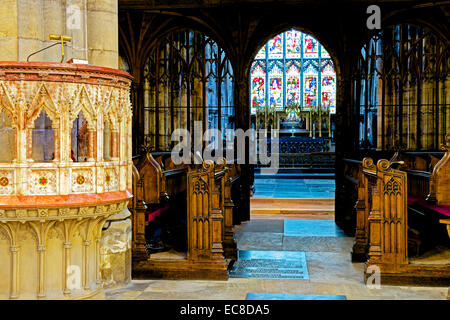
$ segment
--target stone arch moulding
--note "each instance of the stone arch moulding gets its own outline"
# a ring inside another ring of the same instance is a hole
[[[89,127],[93,129],[97,127],[95,126],[96,122],[96,109],[95,109],[85,85],[81,85],[74,101],[70,108],[69,117],[70,125],[72,125],[73,121],[77,118],[80,112],[83,111],[83,114],[86,119],[88,123]]]
[[[6,112],[11,120],[14,128],[19,128],[19,118],[17,114],[15,112],[15,108],[14,103],[8,93],[8,89],[2,81],[0,81],[0,89],[1,87],[0,96],[0,108],[3,108]]]
[[[33,100],[31,102],[29,110],[26,111],[26,126],[30,128],[34,126],[34,122],[39,116],[44,109],[49,118],[52,122],[52,126],[56,129],[56,125],[59,125],[60,118],[57,105],[55,103],[45,83],[42,83],[34,96]]]
[[[108,95],[103,110],[103,120],[105,121],[109,121],[112,130],[119,130],[119,126],[118,122],[121,121],[118,119],[123,117],[123,115],[119,107],[120,102],[119,101],[119,94],[116,90],[112,89],[111,90]]]

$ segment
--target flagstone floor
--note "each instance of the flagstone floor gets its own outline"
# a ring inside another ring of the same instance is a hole
[[[169,300],[173,299],[202,300],[212,299],[231,300],[244,300],[250,292],[249,298],[254,298],[255,294],[269,293],[276,294],[280,297],[293,297],[299,295],[311,295],[311,299],[321,299],[317,295],[335,296],[349,300],[358,299],[399,299],[442,300],[446,298],[448,288],[442,287],[418,287],[381,285],[381,289],[369,289],[363,282],[363,263],[352,263],[350,255],[353,239],[344,235],[335,225],[332,217],[321,217],[303,216],[293,216],[285,217],[264,215],[252,217],[251,221],[243,223],[236,227],[236,238],[239,250],[265,251],[289,251],[305,253],[308,277],[304,279],[231,278],[227,281],[147,280],[134,280],[125,288],[106,290],[106,299]],[[265,252],[259,252],[256,256],[261,257]],[[309,299],[306,296],[300,299]]]

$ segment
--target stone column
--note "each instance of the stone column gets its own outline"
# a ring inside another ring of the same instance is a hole
[[[94,65],[114,68],[118,68],[118,0],[87,0],[87,46],[89,51],[88,56],[89,64]]]
[[[119,131],[114,129],[111,131],[110,138],[110,144],[111,142],[110,151],[110,156],[111,160],[119,160],[119,136]]]
[[[18,7],[17,0],[4,0],[0,2],[0,34],[2,35],[0,38],[0,46],[3,50],[0,50],[0,60],[9,61],[13,61],[18,60],[18,53],[19,49],[18,42],[18,23],[19,25],[18,16]]]
[[[26,128],[26,157],[27,161],[33,161],[33,146],[32,139],[34,126],[30,126]]]
[[[96,149],[97,151],[96,144],[96,140],[97,132],[92,128],[88,128],[88,161],[95,161],[96,157]]]
[[[52,128],[54,132],[54,161],[59,161],[60,159],[60,147],[61,143],[60,138],[60,128],[59,123],[53,123],[52,126]]]

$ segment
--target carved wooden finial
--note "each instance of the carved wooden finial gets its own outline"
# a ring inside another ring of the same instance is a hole
[[[450,132],[446,134],[445,139],[445,145],[444,143],[441,147],[441,149],[446,151],[450,150]]]

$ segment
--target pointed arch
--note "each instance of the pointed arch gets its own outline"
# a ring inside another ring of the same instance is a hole
[[[78,92],[74,101],[70,108],[70,115],[69,120],[71,124],[79,115],[80,111],[82,111],[90,127],[91,128],[95,128],[96,113],[97,113],[93,103],[87,90],[85,85],[81,85],[81,87]]]
[[[27,127],[32,126],[35,121],[40,115],[43,109],[45,112],[56,128],[59,123],[59,114],[57,106],[53,99],[47,86],[45,83],[41,83],[26,113],[26,120],[25,122]]]
[[[332,56],[318,40],[310,34],[296,29],[292,28],[274,36],[265,43],[256,54],[249,71],[250,75],[250,95],[252,127],[265,128],[304,130],[311,133],[316,130],[319,136],[328,139],[332,139],[335,120],[336,108],[337,76]]]
[[[109,94],[107,100],[103,109],[103,120],[109,121],[109,125],[110,124],[112,129],[118,130],[118,117],[120,116],[119,103],[119,95],[118,90],[116,90],[112,89]]]
[[[412,24],[406,22],[389,25],[367,37],[365,42],[362,46],[358,60],[355,80],[353,84],[354,91],[358,93],[355,97],[355,104],[359,109],[360,118],[359,125],[359,142],[361,148],[368,149],[392,150],[399,148],[410,151],[437,150],[444,141],[446,133],[450,131],[450,109],[448,101],[448,88],[450,53],[446,40],[433,30],[422,24]]]

